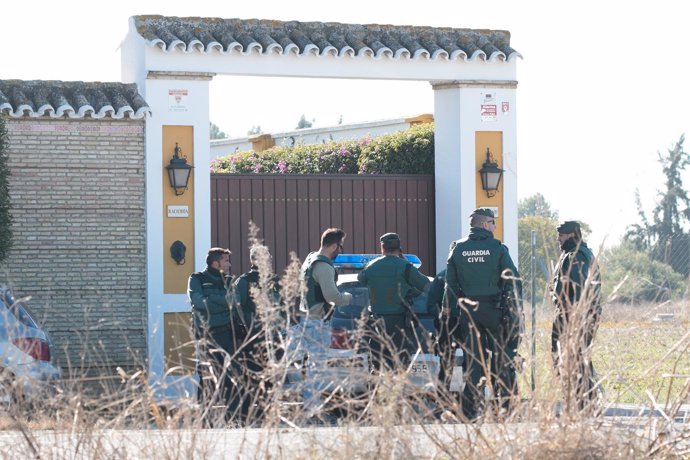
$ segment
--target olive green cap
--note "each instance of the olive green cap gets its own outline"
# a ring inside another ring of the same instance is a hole
[[[400,242],[400,238],[398,234],[390,232],[385,234],[380,237],[380,240],[382,243],[396,241]]]

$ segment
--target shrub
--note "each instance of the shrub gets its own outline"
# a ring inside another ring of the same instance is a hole
[[[362,153],[358,161],[360,174],[434,174],[434,139],[433,124],[424,124],[412,127],[408,130],[375,138],[362,148]]]
[[[623,243],[618,246],[605,250],[600,259],[602,280],[605,298],[612,294],[616,294],[612,300],[628,303],[647,301],[664,301],[681,295],[685,287],[684,278],[681,274],[675,272],[671,266],[652,259],[647,253],[635,250],[629,243]],[[615,293],[612,291],[618,287]]]
[[[10,212],[11,206],[9,191],[9,175],[8,158],[9,140],[4,119],[0,115],[0,262],[4,261],[7,257],[12,244],[12,217]]]
[[[334,141],[324,144],[299,145],[291,147],[279,146],[260,152],[246,151],[214,159],[211,164],[211,173],[301,174],[433,174],[434,160],[433,123],[413,127],[403,132],[393,133],[372,139],[367,137],[358,140]]]

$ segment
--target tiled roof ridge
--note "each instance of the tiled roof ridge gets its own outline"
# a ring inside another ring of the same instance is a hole
[[[109,117],[115,119],[140,119],[150,115],[151,111],[143,97],[139,93],[135,83],[128,84],[117,82],[97,82],[42,80],[0,80],[0,114],[5,114],[13,118],[29,117],[72,118],[90,118],[99,119]]]
[[[375,59],[429,59],[470,61],[475,60],[509,60],[522,56],[510,46],[510,32],[503,30],[467,29],[444,27],[409,26],[369,24],[348,24],[333,22],[307,22],[252,19],[233,19],[142,15],[133,17],[137,32],[152,46],[157,46],[168,53],[174,51],[233,54],[288,54],[345,57],[365,56]]]

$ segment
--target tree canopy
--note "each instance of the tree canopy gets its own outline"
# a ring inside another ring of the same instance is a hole
[[[653,219],[649,219],[642,208],[639,192],[635,192],[638,212],[640,219],[639,223],[630,225],[626,232],[625,239],[632,243],[639,249],[650,249],[655,245],[673,235],[683,234],[690,220],[690,198],[683,186],[681,174],[690,163],[690,155],[683,150],[684,134],[666,154],[657,151],[658,161],[662,167],[662,171],[665,177],[664,189],[658,192],[658,200],[652,212]]]
[[[313,125],[313,121],[315,120],[309,121],[307,120],[304,114],[303,114],[297,124],[296,129],[300,129],[311,128]]]
[[[228,137],[228,135],[220,129],[217,125],[212,122],[210,122],[210,139],[223,139]]]
[[[520,200],[518,204],[518,216],[519,218],[531,216],[543,217],[552,220],[558,220],[558,212],[551,209],[551,205],[546,200],[543,194],[537,192],[536,194]]]
[[[664,154],[657,151],[658,161],[661,165],[665,180],[663,190],[658,191],[657,200],[650,219],[642,208],[639,191],[635,193],[639,218],[639,222],[628,226],[623,240],[637,250],[648,252],[653,259],[671,265],[674,270],[687,276],[690,272],[690,236],[687,232],[690,222],[690,198],[683,186],[682,173],[690,163],[690,156],[684,149],[684,135]]]

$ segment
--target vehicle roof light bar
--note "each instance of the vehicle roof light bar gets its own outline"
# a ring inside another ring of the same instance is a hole
[[[339,269],[362,270],[367,263],[381,256],[381,254],[340,254],[333,260],[334,267]],[[411,254],[404,254],[405,259],[418,269],[421,267],[422,263],[418,256]]]

